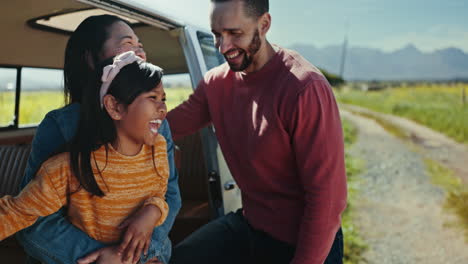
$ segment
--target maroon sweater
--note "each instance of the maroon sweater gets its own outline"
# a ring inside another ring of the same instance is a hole
[[[174,139],[194,132],[212,122],[221,148],[230,170],[242,192],[244,215],[253,227],[266,232],[275,238],[297,246],[293,263],[323,263],[330,249],[341,221],[341,214],[346,206],[346,184],[343,137],[338,107],[329,84],[320,71],[295,52],[280,48],[273,58],[260,70],[254,73],[232,72],[226,63],[209,71],[189,99],[169,113],[168,116]]]

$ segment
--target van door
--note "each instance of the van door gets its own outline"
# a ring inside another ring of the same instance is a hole
[[[215,217],[218,217],[236,210],[241,207],[241,194],[229,170],[218,143],[215,135],[213,126],[209,126],[201,131],[205,157],[207,164],[209,191],[211,207],[213,208]],[[224,63],[224,58],[217,50],[214,45],[214,40],[212,34],[204,30],[191,26],[186,26],[184,30],[184,34],[181,34],[181,40],[188,66],[192,79],[192,87],[196,88],[199,82],[203,77],[206,72],[212,68]]]

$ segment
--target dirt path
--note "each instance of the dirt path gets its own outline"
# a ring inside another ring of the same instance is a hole
[[[426,157],[434,160],[442,164],[446,167],[454,171],[457,176],[462,179],[465,184],[468,184],[468,145],[462,144],[455,141],[440,133],[407,119],[391,115],[375,112],[361,107],[350,105],[343,105],[342,108],[355,113],[362,113],[373,116],[391,123],[397,126],[406,132],[407,136],[411,139],[413,143],[419,147],[419,153]]]
[[[355,205],[356,223],[368,245],[369,249],[364,256],[370,264],[405,263],[443,264],[448,263],[468,263],[468,245],[464,241],[462,231],[452,228],[443,227],[449,217],[442,207],[445,197],[444,190],[431,184],[427,174],[422,154],[411,149],[401,140],[391,135],[374,121],[343,110],[341,115],[356,125],[359,132],[357,141],[351,150],[351,154],[366,161],[366,169],[362,176],[360,201]],[[428,137],[415,132],[415,136]]]

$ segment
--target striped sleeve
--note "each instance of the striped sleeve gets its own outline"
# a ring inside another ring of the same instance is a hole
[[[161,225],[166,220],[168,213],[169,209],[168,205],[164,199],[159,197],[151,197],[145,201],[144,206],[149,205],[154,205],[159,208],[161,212],[161,216],[156,222],[154,226],[156,227],[157,226]]]
[[[57,177],[52,177],[43,165],[36,176],[22,191],[19,195],[14,197],[10,196],[5,196],[0,199],[0,241],[15,233],[31,225],[41,216],[47,216],[59,210],[66,202],[66,175],[53,175]]]

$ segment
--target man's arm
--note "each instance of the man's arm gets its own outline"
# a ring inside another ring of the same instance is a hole
[[[300,179],[304,189],[305,205],[298,238],[296,253],[292,263],[297,264],[320,264],[324,262],[330,250],[341,223],[341,214],[346,206],[346,181],[344,159],[344,147],[340,116],[336,102],[330,87],[325,80],[314,80],[302,91],[298,94],[297,101],[293,110],[290,122],[292,141],[296,156],[296,162]]]

